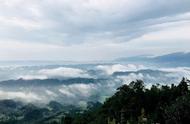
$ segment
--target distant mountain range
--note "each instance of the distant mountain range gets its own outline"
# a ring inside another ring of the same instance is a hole
[[[149,57],[151,56],[138,56],[123,58],[116,59],[116,62],[124,62],[128,63],[126,62],[142,63],[146,63],[159,64],[157,65],[161,64],[165,66],[190,66],[190,52],[186,53],[182,52],[175,52],[177,53],[173,53],[159,56]]]
[[[98,79],[86,78],[72,78],[70,79],[61,80],[57,79],[47,79],[41,80],[41,79],[25,80],[24,79],[12,80],[0,81],[0,87],[21,87],[19,86],[26,87],[31,87],[35,86],[40,87],[40,86],[44,87],[53,86],[59,86],[64,84],[67,85],[79,83],[79,84],[81,83],[85,84],[94,83],[98,81]]]

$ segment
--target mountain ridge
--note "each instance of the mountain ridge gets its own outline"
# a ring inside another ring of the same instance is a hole
[[[158,64],[158,65],[160,64],[168,66],[190,66],[190,52],[174,52],[176,53],[172,53],[156,56],[145,56],[147,55],[127,57],[119,58],[114,61],[118,62],[126,62],[143,63],[147,63]]]

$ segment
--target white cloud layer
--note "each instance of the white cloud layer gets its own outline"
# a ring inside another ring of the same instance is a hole
[[[41,75],[45,75],[50,78],[56,78],[63,77],[72,78],[70,77],[74,78],[79,77],[84,78],[88,78],[90,77],[87,72],[81,69],[74,68],[60,67],[61,68],[49,69],[43,69],[38,72],[40,76]]]
[[[45,99],[43,99],[38,95],[32,92],[28,92],[14,91],[6,91],[0,90],[0,99],[13,99],[20,100],[26,102],[41,102],[39,101],[43,102],[41,101]]]
[[[142,65],[126,64],[128,65],[115,64],[113,65],[98,65],[96,68],[96,69],[104,71],[106,74],[110,75],[114,73],[115,72],[121,72],[132,71],[136,71],[141,69],[145,69],[146,68]]]
[[[63,67],[59,67],[57,68],[45,69],[41,69],[32,74],[27,74],[18,76],[17,78],[19,79],[21,78],[26,80],[39,79],[52,79],[50,78],[55,79],[62,79],[66,78],[64,79],[73,78],[89,78],[93,77],[91,76],[87,73],[87,71],[81,69],[75,68]]]
[[[25,73],[25,79],[40,79],[59,78],[57,79],[84,77],[84,78],[93,77],[97,77],[93,81],[89,80],[89,82],[83,82],[81,79],[79,83],[75,82],[69,83],[63,84],[65,83],[53,85],[54,82],[48,82],[48,84],[37,85],[35,81],[34,84],[30,84],[24,85],[22,83],[15,86],[4,87],[4,84],[0,89],[0,99],[12,99],[21,100],[27,102],[47,103],[52,100],[57,100],[66,104],[70,104],[85,105],[86,102],[91,101],[99,101],[103,102],[106,98],[114,94],[117,88],[124,84],[128,84],[132,81],[139,79],[144,80],[146,87],[150,88],[152,84],[156,84],[157,83],[167,85],[173,84],[178,84],[182,78],[182,77],[186,77],[190,79],[190,67],[165,68],[159,68],[133,64],[113,64],[95,65],[97,64],[89,66],[90,65],[83,65],[84,70],[73,66],[74,65],[68,66],[61,66],[55,67],[45,66],[30,66],[32,67],[25,66],[5,68],[5,67],[0,68],[0,72],[3,77],[6,77],[6,80],[10,79],[10,77],[14,79],[18,77],[24,77]],[[18,76],[22,74],[24,76]],[[114,73],[115,72],[121,72],[119,73]]]
[[[97,90],[97,88],[96,84],[73,84],[68,86],[64,85],[58,90],[62,93],[62,94],[69,98],[73,98],[73,96],[76,100],[78,98],[76,97],[83,99],[85,99],[91,96],[92,94],[93,96],[93,92],[96,93],[93,91]]]

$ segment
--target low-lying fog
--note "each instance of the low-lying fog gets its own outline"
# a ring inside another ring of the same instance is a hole
[[[103,102],[107,97],[111,96],[115,92],[117,88],[124,84],[127,84],[134,80],[139,79],[144,80],[146,87],[151,87],[152,84],[167,84],[169,85],[173,83],[175,84],[179,83],[182,77],[190,78],[190,68],[188,67],[159,68],[151,66],[140,65],[136,64],[87,64],[77,65],[73,64],[71,65],[43,65],[39,66],[35,65],[31,66],[0,66],[0,99],[13,99],[20,100],[25,102],[42,103],[46,103],[52,100],[58,101],[64,104],[70,104],[85,105],[89,101],[98,101]]]

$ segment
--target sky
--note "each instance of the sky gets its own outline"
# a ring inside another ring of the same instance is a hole
[[[0,60],[58,60],[81,61],[111,60],[116,58],[140,55],[159,55],[176,52],[189,52],[190,40],[190,0],[111,0],[0,0]]]

